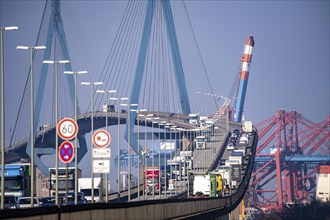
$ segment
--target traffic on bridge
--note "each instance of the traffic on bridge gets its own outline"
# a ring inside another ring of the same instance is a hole
[[[329,132],[329,118],[317,124],[304,119],[299,113],[279,110],[275,116],[263,123],[256,124],[245,115],[245,103],[255,41],[253,36],[246,36],[242,54],[236,54],[239,59],[238,70],[228,97],[216,94],[213,89],[201,55],[184,1],[157,0],[149,1],[127,1],[125,10],[104,65],[100,67],[93,63],[95,59],[100,60],[101,55],[96,56],[91,53],[69,1],[45,0],[37,37],[33,46],[20,46],[21,42],[17,42],[17,53],[30,52],[28,72],[19,78],[26,78],[25,84],[12,128],[5,124],[10,114],[4,110],[8,96],[4,91],[5,72],[4,65],[5,38],[8,32],[19,33],[21,27],[13,26],[0,27],[1,65],[1,158],[0,219],[195,219],[247,219],[246,214],[281,210],[286,206],[302,203],[314,193],[318,201],[329,201],[330,189],[326,183],[330,183]],[[277,190],[269,189],[267,184],[276,182]],[[265,193],[276,193],[272,197]]]

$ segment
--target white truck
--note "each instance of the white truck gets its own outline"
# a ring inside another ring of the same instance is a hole
[[[200,122],[200,118],[199,114],[189,114],[189,124],[191,124],[197,126],[198,126]]]
[[[253,131],[253,125],[252,121],[243,121],[242,126],[242,128],[243,132],[250,133],[254,132]]]
[[[86,200],[89,204],[92,200],[92,178],[79,178],[78,181],[78,190],[79,192],[83,192]],[[101,178],[99,177],[95,177],[94,180],[94,202],[101,202],[101,192],[102,194],[101,185]]]
[[[194,174],[193,189],[193,195],[196,196],[210,196],[211,187],[210,176],[211,175],[206,174],[202,174],[196,173]]]
[[[231,161],[237,161],[240,163],[237,163],[241,165],[242,163],[242,156],[229,156],[228,160]]]
[[[240,138],[239,141],[240,144],[248,145],[248,140],[249,138],[247,133],[242,133]]]
[[[205,136],[197,136],[195,140],[196,148],[196,150],[201,149],[205,149],[206,147],[206,141]]]

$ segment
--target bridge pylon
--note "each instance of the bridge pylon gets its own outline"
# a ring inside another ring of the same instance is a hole
[[[55,36],[57,36],[60,48],[64,60],[70,60],[69,52],[64,28],[63,21],[61,14],[61,0],[46,1],[45,9],[47,5],[51,4],[51,12],[49,20],[46,44],[46,49],[43,56],[43,60],[49,60],[51,56],[52,49]],[[48,76],[47,72],[48,70],[48,64],[42,64],[40,79],[38,84],[37,91],[35,107],[34,128],[34,133],[36,134],[39,119],[45,90],[46,80]],[[41,170],[43,174],[47,174],[48,172],[47,166],[42,162],[40,156],[44,154],[42,152],[55,148],[55,146],[49,146],[50,149],[45,149],[39,150],[40,154],[37,153],[35,159],[35,165]],[[78,154],[78,163],[87,152],[87,146],[85,136],[79,136],[78,138],[80,147]],[[74,80],[72,75],[67,75],[70,99],[72,106],[74,105]],[[26,153],[31,157],[30,153],[31,145],[30,141],[29,141],[26,148]],[[72,68],[70,63],[65,64],[65,70],[72,71]],[[38,35],[37,44],[42,40]],[[77,114],[80,114],[80,109],[78,104]],[[42,21],[40,29],[42,28]],[[44,16],[43,19],[47,19]]]
[[[191,113],[191,109],[183,67],[181,59],[176,30],[171,7],[170,1],[148,1],[146,13],[142,35],[139,52],[134,81],[133,87],[130,98],[130,103],[139,103],[139,99],[142,82],[143,75],[145,71],[146,65],[146,60],[152,28],[152,25],[155,14],[156,8],[156,4],[161,4],[161,6],[166,26],[167,36],[169,43],[176,80],[177,86],[179,93],[179,98],[182,112],[185,114]],[[129,111],[130,117],[132,119],[126,127],[125,138],[128,141],[128,126],[130,126],[130,130],[133,131],[136,116],[136,112]],[[136,146],[138,146],[137,139],[137,133],[131,132],[130,137],[130,144],[135,152],[139,152]]]

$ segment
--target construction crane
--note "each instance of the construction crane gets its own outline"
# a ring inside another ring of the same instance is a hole
[[[246,93],[248,80],[249,76],[250,66],[252,58],[252,52],[255,44],[253,36],[249,36],[249,37],[245,45],[244,50],[243,56],[241,60],[240,67],[240,74],[239,83],[236,102],[235,105],[235,121],[237,122],[241,122],[243,113],[243,109],[245,100]]]

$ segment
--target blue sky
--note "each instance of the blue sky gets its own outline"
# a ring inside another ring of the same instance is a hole
[[[273,115],[277,109],[283,108],[288,111],[295,110],[314,122],[318,122],[324,119],[329,113],[330,62],[329,51],[330,8],[329,1],[186,1],[186,5],[201,53],[215,92],[221,95],[227,95],[232,85],[242,53],[245,42],[251,34],[255,39],[255,48],[253,56],[245,106],[245,117],[256,122],[260,122]],[[34,45],[41,19],[44,1],[32,1],[0,0],[0,26],[19,25],[20,31],[5,32],[6,112],[6,134],[13,125],[19,103],[29,64],[28,54],[16,51],[16,45]],[[103,66],[113,40],[126,5],[126,1],[89,1],[70,1],[83,32],[94,53],[98,56],[98,66]]]

